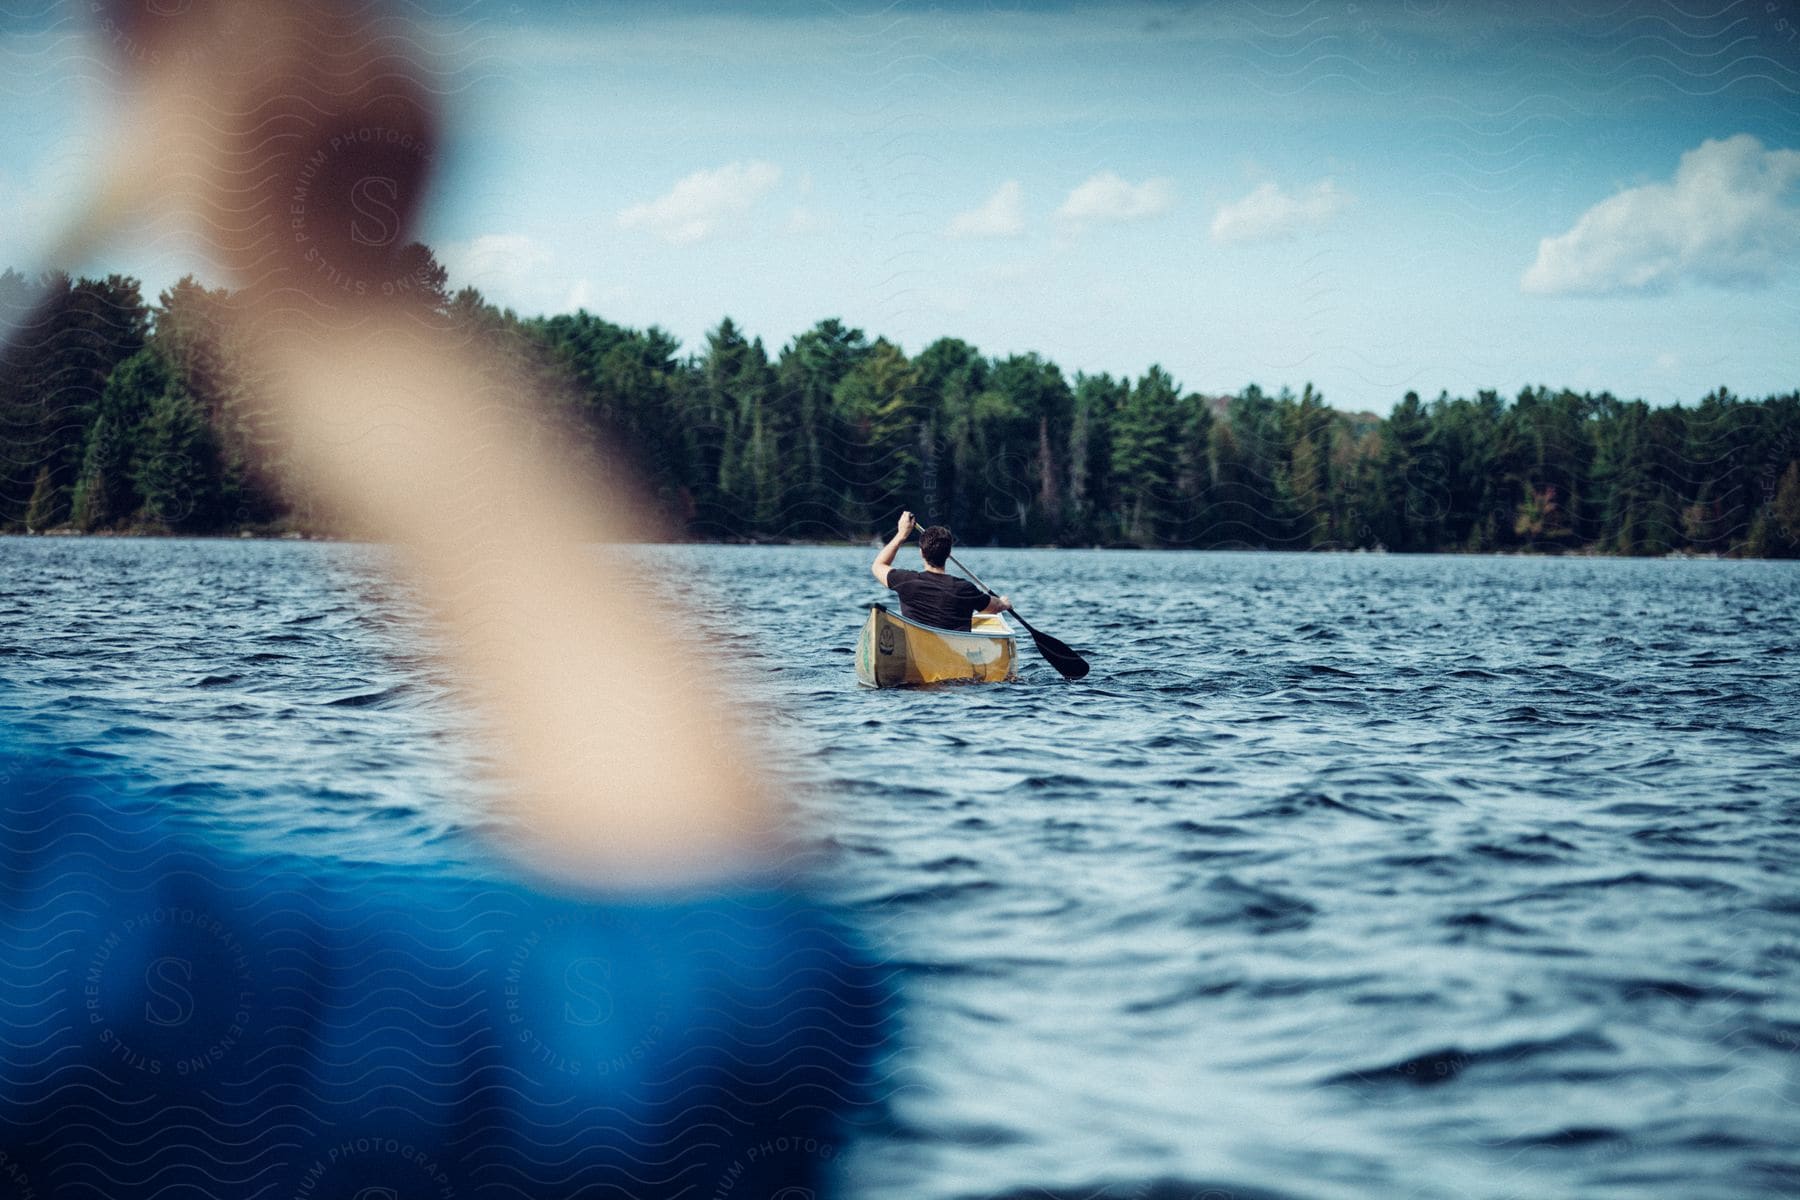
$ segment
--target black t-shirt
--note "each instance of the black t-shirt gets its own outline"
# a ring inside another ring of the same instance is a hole
[[[966,631],[971,628],[971,615],[987,606],[989,595],[969,581],[943,573],[923,572],[892,568],[888,573],[886,585],[900,597],[902,615],[911,620],[941,628]]]

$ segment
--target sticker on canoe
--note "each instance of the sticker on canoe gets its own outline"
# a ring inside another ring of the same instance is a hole
[[[895,629],[890,625],[882,624],[878,633],[878,650],[883,655],[891,655],[895,649]]]

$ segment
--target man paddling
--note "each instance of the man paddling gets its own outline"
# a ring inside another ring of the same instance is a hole
[[[902,616],[920,623],[946,629],[969,631],[973,613],[993,614],[1012,609],[1010,601],[1005,596],[993,596],[968,581],[948,574],[944,567],[955,542],[949,529],[941,525],[926,527],[920,534],[920,552],[925,564],[925,571],[912,571],[892,566],[899,549],[910,538],[916,523],[912,512],[903,512],[895,535],[876,556],[870,568],[875,578],[900,596]]]

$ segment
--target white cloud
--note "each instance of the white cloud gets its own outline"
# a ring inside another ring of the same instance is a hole
[[[1742,133],[1724,140],[1708,140],[1683,154],[1672,180],[1623,190],[1587,210],[1567,233],[1540,241],[1536,258],[1520,282],[1529,293],[1597,295],[1664,291],[1684,278],[1726,287],[1759,286],[1800,257],[1800,206],[1792,194],[1800,177],[1800,150],[1766,150],[1756,137]]]
[[[549,314],[616,305],[626,297],[623,289],[616,285],[599,289],[587,275],[575,276],[571,263],[559,260],[551,251],[531,237],[517,232],[479,235],[470,241],[444,244],[437,253],[448,272],[451,289],[474,285],[487,301],[528,315]]]
[[[503,304],[516,303],[536,290],[541,282],[542,271],[552,263],[551,254],[527,235],[515,233],[483,234],[467,242],[445,244],[438,252],[439,259],[448,272],[450,287],[474,286],[486,296]]]
[[[672,244],[688,244],[712,235],[727,216],[747,210],[776,186],[780,178],[780,169],[766,161],[733,162],[713,170],[700,170],[678,181],[668,193],[652,201],[631,206],[618,213],[618,225],[628,229],[646,229]]]
[[[1243,198],[1221,206],[1216,212],[1210,227],[1212,239],[1221,242],[1247,242],[1271,240],[1294,236],[1323,226],[1352,203],[1352,198],[1327,177],[1295,192],[1286,191],[1273,181],[1266,181]]]
[[[1077,224],[1126,222],[1156,217],[1170,210],[1176,201],[1173,182],[1165,178],[1150,178],[1135,186],[1111,171],[1103,171],[1092,176],[1072,190],[1056,214],[1059,218]]]
[[[1024,221],[1021,185],[1016,181],[1010,180],[1003,183],[980,206],[958,214],[952,220],[948,230],[949,236],[963,238],[993,238],[1016,237],[1024,233]]]
[[[526,234],[482,234],[468,242],[445,244],[441,256],[445,266],[457,277],[452,282],[465,281],[480,287],[486,278],[522,271],[549,263],[550,255]]]

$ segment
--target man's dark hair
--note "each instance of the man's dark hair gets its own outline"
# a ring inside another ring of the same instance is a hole
[[[925,528],[920,535],[920,550],[925,561],[932,566],[942,568],[954,544],[953,536],[947,526],[935,525]]]

